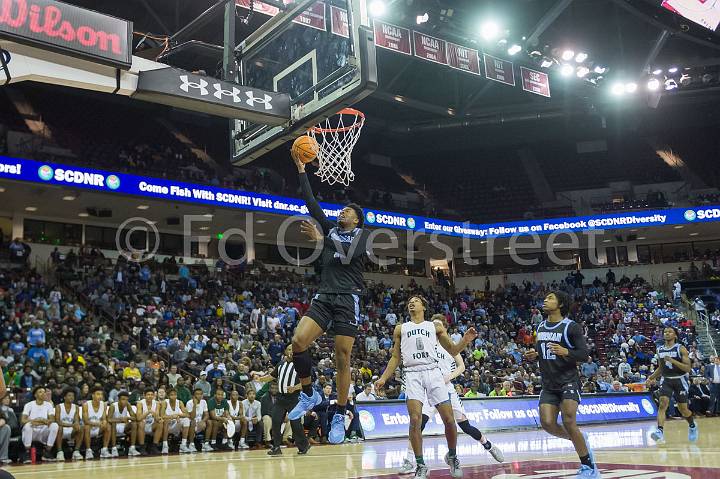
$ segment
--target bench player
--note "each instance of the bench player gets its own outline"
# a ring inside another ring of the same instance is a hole
[[[55,409],[55,416],[57,420],[59,428],[56,445],[57,449],[57,461],[65,461],[65,458],[62,446],[64,440],[74,439],[73,460],[82,460],[84,456],[79,452],[83,442],[83,428],[80,424],[80,407],[75,404],[75,390],[67,388],[63,393],[63,402],[57,405]]]
[[[106,404],[104,400],[104,391],[102,387],[98,386],[92,389],[92,399],[83,405],[83,410],[84,438],[86,450],[85,455],[85,460],[90,460],[94,458],[93,452],[91,448],[91,442],[93,438],[102,437],[109,434],[107,419]],[[111,457],[108,455],[102,456],[102,451],[100,457]]]
[[[118,457],[117,440],[118,437],[128,436],[129,440],[128,457],[140,456],[140,452],[136,448],[137,431],[136,412],[135,407],[129,404],[129,395],[127,391],[121,391],[118,395],[118,400],[115,404],[111,404],[108,409],[107,419],[110,430],[109,440],[105,444],[105,449],[111,448],[110,453],[113,458]]]
[[[457,428],[447,387],[437,359],[436,347],[439,343],[453,358],[468,346],[478,335],[473,327],[468,330],[459,344],[453,344],[442,324],[425,320],[426,300],[420,296],[412,296],[408,302],[409,321],[395,327],[392,357],[381,377],[376,383],[377,390],[382,391],[386,382],[394,373],[402,359],[405,374],[407,407],[410,418],[410,438],[417,466],[415,473],[416,479],[427,479],[428,469],[423,459],[421,422],[423,403],[427,403],[436,408],[443,421],[449,450],[444,460],[450,467],[451,476],[455,478],[462,477],[463,473],[456,452]]]
[[[476,428],[471,424],[466,415],[460,398],[453,385],[452,380],[462,375],[465,370],[465,364],[461,354],[451,356],[439,343],[436,347],[436,354],[448,391],[455,419],[461,430],[482,444],[485,450],[489,452],[496,461],[503,462],[504,458],[502,451],[493,444]],[[400,474],[410,474],[415,470],[413,450],[411,445],[407,456],[398,472]],[[428,421],[437,411],[424,401],[422,412],[421,432],[423,431]],[[439,322],[447,331],[448,325],[445,316],[441,314],[436,314],[430,319],[434,322]]]

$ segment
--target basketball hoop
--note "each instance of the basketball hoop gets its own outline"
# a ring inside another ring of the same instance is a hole
[[[310,129],[306,134],[318,142],[319,148],[317,157],[319,161],[319,169],[315,174],[323,181],[329,184],[341,183],[347,186],[355,179],[351,167],[351,155],[365,122],[365,117],[363,113],[351,108],[345,108],[327,119],[321,124]]]

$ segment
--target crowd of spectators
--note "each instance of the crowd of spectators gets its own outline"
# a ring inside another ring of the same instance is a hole
[[[186,265],[180,260],[129,262],[121,258],[113,264],[95,250],[53,259],[55,271],[51,281],[28,268],[0,270],[0,360],[8,386],[14,390],[16,408],[31,400],[29,390],[44,385],[53,404],[61,402],[64,390],[72,389],[80,403],[90,400],[95,386],[103,387],[106,400],[116,402],[121,391],[128,391],[131,404],[143,397],[145,391],[176,390],[180,401],[187,402],[196,388],[208,399],[222,389],[228,398],[234,390],[243,400],[251,389],[260,401],[271,392],[271,385],[258,380],[280,362],[295,326],[309,306],[315,287],[315,276],[257,264],[233,271],[222,266]],[[645,378],[655,369],[654,346],[661,338],[664,324],[680,328],[682,342],[688,347],[699,387],[706,382],[706,359],[697,348],[693,325],[674,304],[640,277],[619,279],[609,270],[604,281],[596,278],[590,283],[579,274],[569,274],[565,281],[546,284],[527,282],[478,291],[465,290],[450,295],[445,289],[423,288],[412,281],[399,289],[381,284],[368,285],[354,356],[352,400],[377,400],[373,385],[391,355],[393,327],[406,318],[405,305],[413,293],[428,298],[431,311],[446,315],[452,340],[456,341],[473,325],[480,335],[463,354],[466,369],[455,381],[459,393],[465,397],[534,395],[540,390],[538,365],[522,361],[523,352],[534,344],[533,329],[542,319],[541,304],[549,290],[563,289],[575,299],[570,315],[584,327],[593,354],[581,368],[583,392],[642,391]],[[335,390],[332,338],[322,337],[311,348],[317,366],[314,384],[326,400],[304,421],[311,438],[319,443],[325,441]],[[386,399],[403,397],[403,378],[398,374],[386,384]],[[362,430],[355,415],[347,432],[348,440],[362,439]],[[720,325],[720,316],[713,316],[714,324]],[[717,404],[706,407],[717,413]]]

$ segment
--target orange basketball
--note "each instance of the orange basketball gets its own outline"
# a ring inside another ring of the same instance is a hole
[[[295,140],[292,146],[291,151],[292,156],[303,163],[308,163],[313,161],[318,156],[319,146],[316,140],[308,136],[304,135]]]

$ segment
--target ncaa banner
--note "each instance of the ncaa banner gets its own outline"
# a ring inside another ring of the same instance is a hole
[[[395,51],[407,55],[412,55],[411,45],[410,30],[406,28],[399,27],[391,24],[375,20],[374,23],[374,29],[375,45],[379,47]]]
[[[436,63],[447,65],[446,44],[445,40],[444,40],[421,33],[413,31],[414,46],[415,56],[422,59]]]
[[[539,428],[538,397],[526,397],[515,398],[476,398],[462,400],[466,415],[471,422],[482,431],[516,429]],[[622,422],[637,420],[648,420],[656,417],[657,410],[650,394],[626,394],[584,395],[577,411],[577,420],[579,424]],[[407,437],[410,420],[405,401],[380,401],[358,402],[356,406],[362,428],[366,439],[392,438]],[[423,435],[444,435],[444,426],[439,415],[435,414],[428,422]]]
[[[309,214],[305,202],[301,199],[201,185],[122,173],[114,173],[95,169],[0,156],[0,179],[22,181],[41,185],[47,184],[169,201],[175,201],[219,207],[286,215]],[[516,236],[532,234],[545,235],[556,232],[582,232],[590,230],[606,230],[688,224],[699,222],[720,222],[720,205],[697,208],[680,208],[588,216],[520,221],[490,224],[472,224],[370,209],[365,209],[365,220],[368,227],[416,231],[425,233],[476,239]],[[329,218],[336,218],[343,206],[329,203],[320,203]]]

